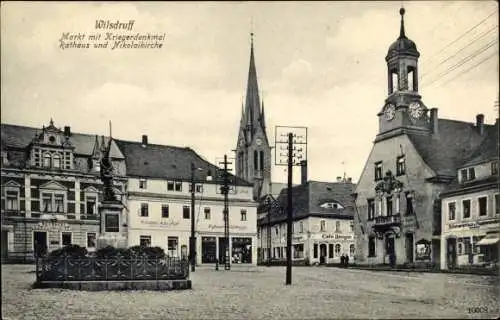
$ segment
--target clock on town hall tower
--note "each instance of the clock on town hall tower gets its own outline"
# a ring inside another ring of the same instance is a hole
[[[388,95],[381,110],[378,114],[379,118],[379,137],[398,133],[402,130],[416,132],[418,131],[427,132],[429,126],[428,109],[422,101],[418,91],[418,59],[420,55],[414,42],[405,36],[404,19],[405,9],[401,7],[400,12],[401,18],[400,33],[399,37],[389,48],[387,55],[385,59],[387,63],[387,71]]]

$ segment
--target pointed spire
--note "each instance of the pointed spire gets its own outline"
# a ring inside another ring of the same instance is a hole
[[[54,124],[52,117],[50,119],[50,126],[53,126]]]
[[[251,39],[251,46],[250,59],[248,79],[247,85],[246,100],[246,115],[248,124],[252,126],[257,123],[260,116],[260,105],[259,93],[256,70],[254,52],[253,38],[254,34],[253,32],[250,33]]]
[[[264,127],[264,131],[266,126],[265,123],[265,116],[264,105],[264,101],[262,98],[261,107],[261,125],[263,129]]]
[[[405,34],[404,25],[404,17],[405,11],[404,7],[401,7],[400,11],[401,19],[400,34],[399,38],[406,38]]]

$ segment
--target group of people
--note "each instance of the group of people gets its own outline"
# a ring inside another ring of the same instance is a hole
[[[340,258],[341,263],[341,267],[342,266],[347,268],[349,263],[349,256],[347,254],[343,253]]]

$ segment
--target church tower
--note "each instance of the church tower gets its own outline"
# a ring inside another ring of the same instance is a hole
[[[398,38],[389,48],[387,55],[385,59],[387,63],[387,72],[388,94],[382,109],[378,114],[379,120],[379,133],[376,139],[384,139],[390,136],[403,133],[408,133],[425,134],[429,133],[429,123],[428,110],[422,101],[421,97],[418,90],[418,60],[420,55],[414,42],[407,37],[405,33],[404,20],[405,9],[401,7],[400,12],[401,17],[400,34]]]
[[[264,112],[264,103],[260,100],[255,63],[253,40],[253,33],[251,33],[250,61],[247,85],[245,105],[242,107],[242,111],[236,149],[236,175],[241,178],[254,184],[253,195],[255,200],[270,192],[271,174],[271,148],[267,137]]]

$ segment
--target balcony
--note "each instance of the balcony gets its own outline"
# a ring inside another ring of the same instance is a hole
[[[398,238],[400,233],[401,227],[401,218],[400,214],[395,214],[397,215],[381,216],[375,217],[374,223],[372,227],[379,239],[382,239],[384,234],[388,232],[393,232]]]

